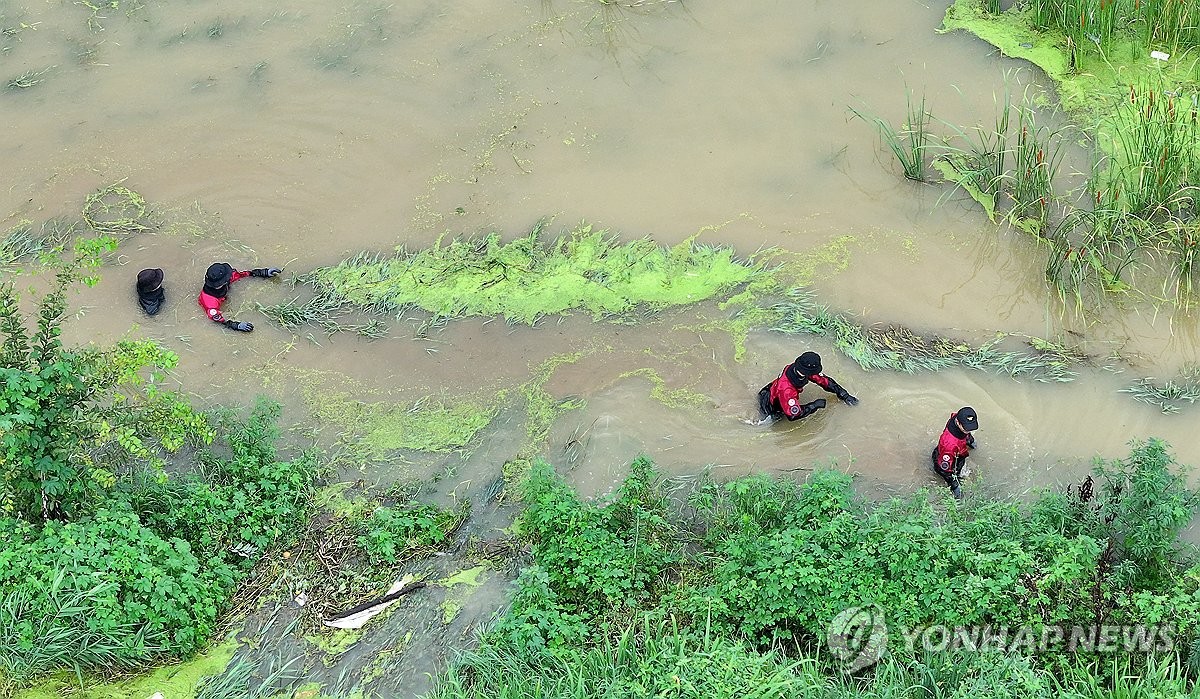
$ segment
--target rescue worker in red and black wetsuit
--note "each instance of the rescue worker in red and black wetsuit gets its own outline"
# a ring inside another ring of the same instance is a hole
[[[760,411],[763,417],[785,417],[791,420],[796,420],[812,414],[826,406],[826,399],[820,398],[806,404],[802,403],[801,394],[806,384],[812,382],[826,391],[834,394],[841,400],[849,405],[856,405],[859,401],[830,377],[823,375],[820,356],[814,352],[806,352],[786,367],[778,378],[761,389],[758,395]]]
[[[275,277],[283,271],[279,268],[259,268],[248,271],[238,271],[226,263],[214,263],[207,269],[203,288],[198,298],[198,302],[210,319],[232,329],[244,332],[250,332],[254,329],[251,323],[225,319],[219,309],[226,298],[230,284],[248,276],[268,278]]]
[[[961,498],[960,479],[962,469],[971,450],[977,446],[972,431],[978,429],[978,420],[976,412],[970,407],[964,407],[951,415],[937,445],[931,454],[933,470],[945,480],[955,498]]]

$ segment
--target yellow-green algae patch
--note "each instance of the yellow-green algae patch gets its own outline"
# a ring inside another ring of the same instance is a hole
[[[160,667],[131,679],[111,682],[94,682],[85,677],[83,690],[74,676],[60,675],[37,686],[17,693],[14,699],[59,699],[68,695],[76,699],[145,699],[161,692],[163,699],[193,699],[198,684],[206,677],[220,674],[232,658],[238,646],[236,639],[231,636],[229,640],[184,663]]]
[[[1060,102],[1067,111],[1091,120],[1109,113],[1115,101],[1127,91],[1130,85],[1155,84],[1196,85],[1200,78],[1200,67],[1195,58],[1183,52],[1165,62],[1152,58],[1141,37],[1114,38],[1102,53],[1091,45],[1076,51],[1075,66],[1070,65],[1067,37],[1056,31],[1044,31],[1031,26],[1026,13],[1018,8],[997,15],[986,12],[981,0],[956,0],[945,13],[942,31],[965,30],[994,46],[1007,56],[1027,60],[1042,69],[1058,86]]]
[[[486,578],[487,567],[481,565],[460,571],[437,582],[437,584],[448,589],[446,596],[441,605],[443,616],[443,623],[448,624],[454,620],[461,611],[469,597],[474,593],[476,588],[482,584]],[[461,590],[454,589],[461,586]]]
[[[759,267],[737,260],[730,248],[697,244],[694,237],[668,248],[646,238],[622,244],[607,232],[584,225],[545,244],[540,238],[540,226],[528,235],[504,244],[496,232],[480,238],[454,240],[412,253],[401,250],[397,256],[381,259],[362,256],[314,271],[309,277],[319,295],[375,313],[398,314],[417,307],[440,317],[503,316],[511,322],[532,324],[543,316],[583,310],[595,317],[620,319],[638,307],[661,308],[695,303],[718,295],[754,277]]]
[[[709,400],[708,396],[686,388],[668,388],[665,379],[654,370],[647,367],[622,373],[619,378],[625,378],[637,376],[649,380],[653,386],[649,396],[670,408],[696,407],[705,404]]]
[[[362,395],[349,391],[324,390],[316,384],[303,388],[305,400],[314,418],[325,423],[337,425],[353,437],[365,458],[381,458],[391,452],[402,449],[431,453],[445,453],[464,448],[471,443],[479,432],[490,424],[502,403],[502,396],[494,396],[489,404],[467,397],[445,401],[422,399],[410,402],[383,401],[368,403],[362,402]]]
[[[772,307],[764,304],[762,299],[778,297],[788,289],[809,286],[822,269],[831,273],[843,272],[848,268],[851,256],[851,245],[859,242],[854,235],[842,235],[821,246],[799,253],[774,249],[759,254],[755,260],[769,270],[751,280],[744,290],[719,304],[719,309],[731,312],[731,316],[705,327],[718,327],[729,333],[733,342],[735,362],[744,360],[749,333],[757,328],[769,327],[779,320],[780,314]]]

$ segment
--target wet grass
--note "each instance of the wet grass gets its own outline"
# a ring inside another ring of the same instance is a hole
[[[1135,400],[1159,407],[1164,414],[1172,414],[1180,412],[1183,408],[1196,403],[1200,398],[1200,365],[1188,365],[1183,368],[1178,376],[1160,383],[1149,377],[1140,379],[1120,391],[1131,395]]]
[[[303,668],[295,665],[302,657],[296,657],[286,662],[281,661],[264,673],[256,672],[255,666],[244,657],[239,656],[233,659],[224,671],[219,675],[207,678],[198,685],[195,695],[195,699],[263,699],[277,695],[281,692],[291,688],[303,678]]]
[[[40,255],[48,253],[61,246],[80,233],[82,227],[79,222],[59,218],[47,220],[37,227],[32,221],[22,221],[6,232],[0,240],[0,266],[6,266],[30,261]]]
[[[798,289],[789,293],[789,298],[773,307],[780,317],[771,330],[787,334],[810,334],[830,338],[837,350],[856,362],[865,370],[887,370],[909,373],[933,371],[960,366],[1043,382],[1069,382],[1077,378],[1075,367],[1086,358],[1081,352],[1038,338],[1029,338],[1030,349],[1022,351],[1001,349],[1005,336],[979,346],[938,335],[923,335],[902,326],[863,326],[847,315],[836,313],[825,306],[817,304],[810,292]]]

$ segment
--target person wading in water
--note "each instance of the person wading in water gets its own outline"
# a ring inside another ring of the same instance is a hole
[[[153,316],[160,311],[165,300],[165,293],[162,287],[164,276],[163,269],[154,268],[141,270],[137,275],[136,288],[139,305],[147,315]]]
[[[852,406],[858,404],[858,399],[852,395],[831,378],[822,374],[821,358],[816,352],[806,352],[783,370],[779,377],[761,389],[758,394],[761,422],[782,417],[794,421],[812,414],[826,406],[826,399],[819,398],[808,403],[802,403],[801,394],[805,386],[810,382],[835,395],[845,403]]]
[[[232,329],[244,332],[253,332],[253,325],[248,322],[241,322],[223,318],[220,308],[227,296],[230,284],[249,276],[268,278],[275,277],[283,271],[279,268],[260,268],[239,272],[226,263],[213,263],[207,270],[202,290],[198,298],[198,302],[210,319]]]
[[[945,480],[955,498],[961,498],[960,480],[962,470],[971,450],[977,446],[972,432],[979,428],[977,413],[970,407],[964,407],[951,415],[931,455],[933,471]]]

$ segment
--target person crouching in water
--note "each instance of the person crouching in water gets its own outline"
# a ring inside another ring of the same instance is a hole
[[[972,432],[978,428],[977,413],[970,407],[964,407],[951,414],[937,445],[931,454],[933,470],[945,480],[955,498],[961,498],[960,479],[961,473],[971,449],[975,449],[976,443]]]
[[[165,293],[162,287],[164,276],[163,270],[158,268],[140,270],[137,276],[136,287],[139,305],[147,315],[153,316],[160,311],[165,300]]]
[[[783,370],[780,376],[760,390],[758,395],[760,411],[764,422],[769,418],[785,417],[789,420],[798,420],[826,407],[826,399],[819,398],[808,403],[802,403],[801,394],[805,386],[810,382],[835,395],[845,403],[852,406],[857,404],[858,400],[830,377],[823,375],[820,356],[814,352],[806,352]]]
[[[248,276],[268,278],[277,276],[282,270],[278,268],[258,268],[247,271],[238,271],[226,263],[213,263],[207,270],[202,291],[198,298],[198,302],[210,319],[232,329],[244,332],[250,332],[254,329],[251,323],[225,319],[219,309],[226,298],[230,284]]]

